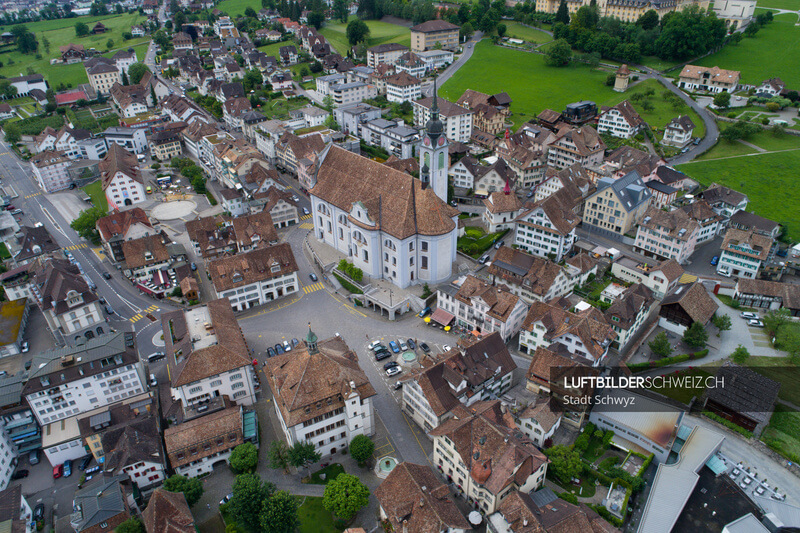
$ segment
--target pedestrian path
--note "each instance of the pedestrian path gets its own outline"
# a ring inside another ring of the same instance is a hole
[[[80,249],[83,249],[88,247],[88,243],[80,243],[80,244],[69,246],[64,248],[64,250],[72,251]]]
[[[305,286],[303,288],[304,293],[307,294],[320,290],[324,289],[324,286],[322,282],[318,282],[311,285]]]
[[[42,194],[42,192],[41,191],[37,192],[29,195],[27,195],[23,198],[28,199]]]
[[[130,322],[134,323],[145,317],[149,313],[153,313],[159,310],[158,306],[154,304],[147,308],[141,311],[129,319]]]

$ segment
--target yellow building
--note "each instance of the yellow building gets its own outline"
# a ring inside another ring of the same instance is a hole
[[[447,50],[454,50],[458,47],[460,27],[443,20],[431,20],[415,26],[410,29],[411,35],[411,52],[422,52],[433,49],[440,43],[442,49]]]
[[[99,94],[108,95],[112,87],[115,83],[122,83],[121,73],[115,65],[103,62],[97,62],[90,66],[86,64],[86,71],[91,87]]]
[[[599,0],[597,3],[601,16],[615,17],[625,22],[634,22],[647,11],[655,10],[660,19],[667,13],[695,5],[704,10],[708,10],[711,4],[710,0]],[[560,5],[560,0],[543,0],[537,3],[537,9],[547,13],[556,13]],[[590,5],[591,0],[567,0],[566,4],[571,15],[581,7]]]
[[[174,157],[180,156],[182,152],[179,133],[172,131],[164,131],[155,133],[151,136],[150,143],[151,155],[153,159],[160,161],[168,161]]]

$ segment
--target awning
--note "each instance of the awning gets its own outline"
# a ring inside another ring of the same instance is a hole
[[[162,270],[158,270],[153,273],[152,282],[153,285],[164,285],[168,284],[169,280],[169,276],[166,272]]]
[[[141,290],[147,294],[152,295],[156,295],[156,293],[152,290],[148,288],[144,285],[140,283],[137,283],[137,287]]]
[[[444,326],[449,325],[454,319],[454,315],[448,312],[441,308],[437,308],[431,315],[431,320],[436,322]]]
[[[727,471],[727,466],[717,455],[713,455],[706,463],[706,467],[707,466],[717,475],[721,474]]]

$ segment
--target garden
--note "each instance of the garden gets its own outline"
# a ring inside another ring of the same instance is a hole
[[[475,226],[465,227],[465,235],[457,240],[457,250],[475,259],[479,258],[509,231],[508,229],[493,233],[487,234],[483,228]]]

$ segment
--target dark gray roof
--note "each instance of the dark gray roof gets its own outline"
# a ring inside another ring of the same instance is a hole
[[[0,377],[0,409],[17,404],[21,403],[23,385],[27,377],[26,372],[22,372],[19,374]]]
[[[559,499],[557,495],[549,488],[544,487],[537,491],[532,491],[528,493],[532,501],[537,508],[541,508],[545,506],[550,503]]]
[[[670,167],[665,166],[661,166],[656,169],[656,174],[659,178],[662,183],[669,185],[676,182],[681,181],[689,177],[685,174],[680,172]]]
[[[597,194],[610,187],[615,193],[624,209],[629,212],[634,210],[643,203],[647,202],[652,195],[637,171],[632,171],[619,179],[615,180],[609,177],[604,177],[597,181]]]
[[[746,211],[737,211],[731,218],[730,223],[734,228],[746,230],[755,229],[762,232],[772,233],[780,224],[776,222]]]
[[[655,180],[648,181],[646,184],[649,188],[668,195],[673,193],[678,190],[659,181]]]
[[[120,484],[128,476],[112,476],[100,475],[91,480],[86,486],[75,493],[73,503],[77,510],[73,515],[71,523],[75,529],[79,532],[107,521],[121,513],[127,512],[124,493]]]
[[[706,392],[707,399],[735,412],[744,414],[756,420],[766,420],[770,417],[779,393],[780,383],[766,377],[748,368],[728,362],[717,371],[717,378],[724,380],[724,386],[708,388]]]
[[[45,227],[30,227],[24,226],[20,228],[21,234],[18,239],[20,249],[16,257],[16,261],[23,261],[42,254],[56,251],[62,248],[54,240]]]
[[[748,200],[746,195],[738,191],[716,184],[712,184],[707,190],[702,193],[702,198],[706,200],[709,204],[714,205],[715,203],[722,202],[728,205],[735,206],[744,201]]]

